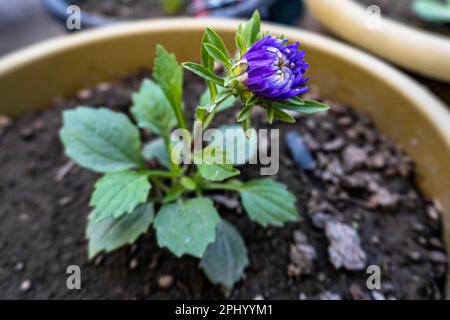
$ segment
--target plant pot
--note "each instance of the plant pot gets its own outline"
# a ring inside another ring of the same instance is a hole
[[[296,0],[246,0],[238,4],[221,9],[209,10],[200,10],[192,15],[218,17],[237,18],[246,18],[250,17],[254,10],[258,9],[263,18],[271,21],[293,25],[303,11],[303,5],[302,1]],[[91,28],[103,26],[124,21],[117,18],[113,18],[89,13],[85,11],[81,13],[81,28]],[[45,6],[52,16],[53,16],[62,23],[65,24],[69,16],[66,10],[69,5],[74,2],[66,0],[44,0]]]
[[[323,0],[307,0],[306,2],[313,15],[326,27],[332,32],[346,40],[363,48],[406,69],[430,78],[450,83],[450,39],[447,37],[417,29],[394,21],[388,18],[381,18],[381,29],[371,30],[367,28],[367,14],[365,8],[352,0],[331,1]]]
[[[442,210],[446,241],[450,244],[450,168],[447,163],[450,156],[450,115],[443,104],[414,81],[382,62],[355,49],[318,35],[273,25],[265,25],[272,33],[284,35],[294,41],[301,41],[308,54],[308,60],[311,66],[312,82],[320,88],[323,97],[351,104],[355,109],[369,114],[383,133],[397,141],[414,159],[418,167],[418,182],[424,192],[438,202]],[[0,61],[0,88],[1,96],[0,113],[18,116],[27,112],[47,107],[54,98],[73,94],[80,88],[106,80],[118,79],[121,75],[139,70],[143,66],[150,66],[156,44],[163,44],[167,49],[176,53],[179,61],[199,60],[199,46],[205,25],[211,27],[220,33],[230,48],[234,42],[234,33],[239,22],[209,19],[198,20],[188,19],[177,19],[129,23],[75,35],[69,38],[54,39],[6,57]]]

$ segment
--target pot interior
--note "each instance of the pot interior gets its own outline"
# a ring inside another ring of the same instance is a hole
[[[307,54],[307,59],[310,64],[311,83],[319,87],[321,96],[350,104],[356,109],[370,114],[381,131],[400,144],[414,158],[419,172],[417,179],[425,194],[435,200],[443,215],[446,242],[450,243],[450,130],[450,115],[443,104],[423,88],[407,77],[375,58],[332,40],[307,32],[265,24],[264,28],[276,34],[284,34],[292,41],[300,41]],[[222,35],[229,48],[234,47],[234,35],[238,22],[217,20],[172,19],[123,24],[50,41],[9,56],[0,61],[0,114],[18,116],[28,111],[46,107],[55,98],[75,93],[80,88],[105,80],[114,80],[127,73],[135,71],[144,66],[150,67],[154,57],[155,44],[163,44],[169,50],[175,52],[179,61],[199,60],[199,46],[205,26],[210,26]]]

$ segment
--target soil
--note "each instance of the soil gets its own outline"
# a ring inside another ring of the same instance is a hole
[[[411,8],[412,0],[355,0],[366,6],[374,5],[378,5],[381,9],[381,13],[393,19],[410,25],[424,30],[442,34],[443,35],[450,36],[450,23],[443,24],[433,23],[425,21],[421,19],[415,15]]]
[[[168,250],[157,248],[153,231],[140,237],[136,243],[107,254],[101,254],[91,261],[87,260],[87,243],[84,234],[89,207],[89,198],[98,175],[78,167],[65,157],[58,135],[61,125],[61,111],[80,105],[103,106],[125,112],[129,109],[131,92],[138,88],[141,80],[151,74],[147,70],[127,77],[116,83],[104,83],[80,91],[74,98],[56,101],[47,111],[29,113],[15,122],[0,116],[0,167],[2,171],[0,182],[0,299],[189,299],[214,298],[249,299],[443,299],[448,262],[442,235],[441,219],[434,205],[421,194],[414,181],[414,164],[400,148],[380,134],[367,116],[355,112],[347,106],[328,101],[333,108],[327,113],[311,116],[300,116],[296,125],[276,123],[284,142],[287,133],[300,134],[316,160],[312,170],[304,171],[294,161],[286,144],[281,142],[280,173],[274,178],[286,184],[297,197],[302,220],[279,228],[262,228],[248,219],[240,207],[228,210],[224,204],[217,204],[219,212],[240,230],[248,247],[250,263],[244,279],[228,292],[210,284],[198,266],[198,260],[190,257],[175,258]],[[203,81],[186,73],[184,101],[190,115],[204,89]],[[66,286],[68,265],[77,265],[81,267],[82,290],[68,290]],[[368,275],[365,268],[376,264],[381,270],[381,290],[369,290],[366,284]],[[240,168],[244,179],[260,178],[259,165],[247,165]],[[238,109],[231,109],[219,116],[218,121],[232,122]],[[255,127],[265,127],[263,114],[256,112]],[[225,204],[229,206],[235,202],[235,195],[225,192]],[[319,98],[313,89],[310,98]]]
[[[166,16],[179,15],[185,14],[187,6],[185,0],[178,13],[169,13],[165,11],[161,0],[78,0],[78,4],[82,10],[95,14],[103,16],[121,19],[141,19]]]

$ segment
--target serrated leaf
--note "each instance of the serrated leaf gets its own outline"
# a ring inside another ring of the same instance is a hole
[[[88,254],[90,260],[98,253],[102,251],[110,252],[124,245],[134,243],[138,238],[138,237],[146,232],[153,221],[154,215],[154,209],[153,204],[142,204],[135,209],[129,214],[116,218],[109,217],[101,220],[102,221],[95,221],[95,219],[89,219],[86,234],[86,236],[89,241]]]
[[[225,151],[228,159],[234,165],[242,165],[246,163],[250,160],[254,158],[257,152],[257,147],[258,141],[257,137],[256,130],[252,130],[253,132],[250,139],[247,139],[244,131],[241,126],[237,125],[232,126],[222,126],[218,129],[221,131],[223,137],[222,141],[215,139],[208,145],[209,147],[218,148]]]
[[[117,218],[125,214],[130,213],[140,204],[146,201],[151,187],[146,172],[123,171],[105,174],[95,185],[95,190],[91,198],[90,204],[94,209],[91,214],[93,219],[96,221],[109,217]]]
[[[220,284],[230,289],[243,277],[245,268],[248,266],[249,262],[247,255],[247,250],[241,236],[234,226],[223,219],[216,227],[216,241],[208,246],[200,262],[200,266],[213,284]]]
[[[261,179],[243,183],[239,188],[239,190],[243,205],[245,210],[251,219],[264,227],[269,225],[282,226],[285,222],[298,220],[298,213],[295,205],[296,197],[287,190],[286,186],[271,179],[267,178],[268,179]]]
[[[176,109],[181,110],[183,105],[182,100],[183,69],[178,63],[174,54],[170,54],[163,46],[157,44],[155,61],[154,63],[153,76],[156,80],[164,93],[166,97],[171,104],[174,110]]]
[[[150,160],[156,158],[161,165],[167,168],[170,168],[170,161],[169,156],[167,153],[166,147],[163,139],[162,138],[158,138],[146,144],[143,149],[143,155],[146,160]]]
[[[207,69],[202,65],[190,62],[186,62],[182,64],[183,67],[190,71],[207,80],[209,80],[218,85],[223,87],[224,85],[224,80],[209,70]]]
[[[214,181],[216,182],[221,181],[237,175],[241,172],[239,170],[233,167],[231,160],[228,159],[226,154],[221,148],[208,146],[200,151],[194,154],[194,162],[198,169],[201,176],[205,179],[209,181]]]
[[[179,257],[186,254],[201,258],[209,244],[215,241],[216,235],[216,225],[220,222],[220,218],[211,200],[204,198],[194,198],[192,199],[163,205],[158,213],[154,223],[159,246],[168,248],[172,252]]]
[[[98,172],[110,172],[134,168],[138,168],[142,165],[143,161],[141,154],[141,144],[138,130],[124,114],[104,108],[97,109],[86,107],[79,107],[75,109],[63,112],[63,127],[60,132],[60,137],[65,147],[65,154],[71,158],[78,164],[83,167]]]
[[[223,52],[213,45],[208,43],[207,42],[204,46],[210,55],[216,60],[225,66],[225,67],[230,68],[231,66],[231,62],[229,57]]]
[[[176,126],[177,122],[176,116],[170,103],[161,89],[154,81],[148,79],[143,81],[139,91],[132,95],[133,104],[131,110],[132,113],[138,123],[139,127],[144,128],[160,136],[169,136],[172,129]]]

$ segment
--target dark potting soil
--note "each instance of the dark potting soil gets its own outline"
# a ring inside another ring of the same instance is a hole
[[[15,122],[1,116],[0,132],[0,299],[111,299],[193,299],[205,298],[288,299],[443,299],[448,260],[442,238],[441,219],[435,207],[420,193],[414,181],[414,165],[408,156],[376,130],[369,118],[343,105],[331,102],[332,111],[314,116],[300,116],[296,125],[276,123],[283,142],[288,132],[300,133],[312,152],[317,166],[309,173],[302,172],[293,161],[285,144],[280,144],[280,170],[275,179],[286,184],[298,199],[297,206],[303,220],[277,228],[262,228],[248,219],[240,206],[236,206],[236,195],[224,192],[217,207],[220,213],[240,230],[248,247],[250,264],[245,273],[246,277],[228,293],[210,284],[198,266],[198,260],[190,257],[177,258],[166,250],[157,247],[153,230],[141,236],[137,243],[106,254],[102,253],[91,261],[87,260],[87,242],[84,236],[87,216],[89,212],[89,198],[98,175],[78,167],[65,157],[58,135],[61,125],[61,112],[78,105],[103,106],[122,111],[129,110],[131,93],[139,87],[140,81],[150,73],[142,72],[137,75],[128,76],[116,84],[104,83],[80,91],[75,97],[55,102],[47,111],[29,113]],[[191,115],[204,88],[204,82],[186,73],[185,88],[186,108]],[[66,269],[70,264],[81,267],[82,290],[68,290]],[[368,265],[377,265],[381,270],[381,290],[369,290],[366,284],[369,274],[365,271]],[[241,168],[243,179],[260,178],[259,165],[247,165]],[[220,115],[218,121],[233,122],[238,109],[234,108]],[[255,112],[255,127],[266,127],[262,113]]]
[[[390,17],[396,20],[424,30],[442,34],[443,35],[450,36],[450,23],[443,24],[427,22],[418,17],[414,12],[411,7],[413,0],[355,0],[366,6],[374,5],[378,5],[381,9],[382,15]],[[440,0],[444,2],[447,0]]]
[[[166,12],[162,4],[162,0],[78,0],[78,4],[82,10],[85,10],[93,14],[120,19],[143,19],[155,17],[159,17],[177,15],[182,15],[186,13],[186,0],[182,5],[179,12],[173,13]]]

